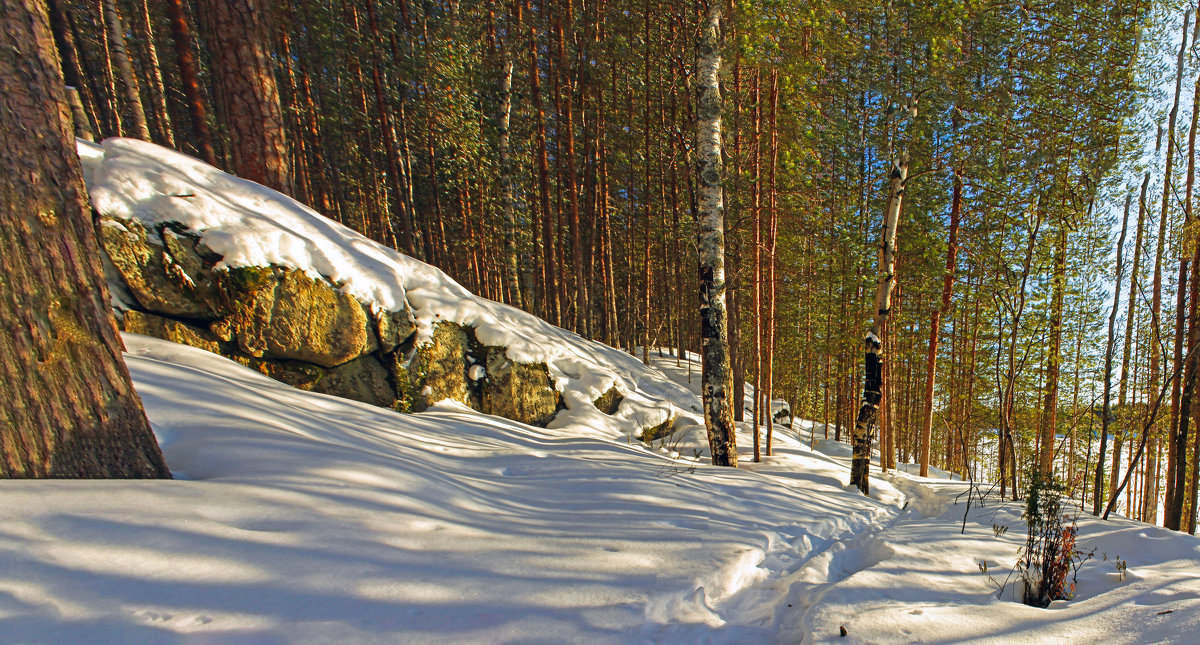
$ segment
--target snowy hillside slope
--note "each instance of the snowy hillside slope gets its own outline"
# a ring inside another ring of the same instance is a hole
[[[437,322],[447,321],[471,328],[482,345],[502,347],[513,362],[545,364],[566,408],[553,423],[562,424],[585,421],[587,427],[616,436],[660,424],[676,413],[672,403],[686,393],[625,352],[577,336],[513,307],[475,296],[440,270],[377,243],[278,192],[221,171],[194,158],[157,145],[133,139],[111,138],[98,145],[80,141],[78,146],[92,203],[97,211],[114,220],[135,220],[149,228],[170,222],[199,235],[202,243],[223,258],[216,268],[281,266],[301,270],[313,277],[327,279],[371,309],[412,311],[421,338],[429,339]],[[597,411],[592,402],[615,386],[625,400],[612,417]]]

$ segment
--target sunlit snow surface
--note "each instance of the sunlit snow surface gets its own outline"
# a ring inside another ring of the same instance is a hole
[[[0,527],[0,643],[167,643],[730,642],[1194,642],[1200,618],[1200,541],[1125,520],[1083,521],[1081,541],[1129,562],[1124,581],[1100,556],[1082,567],[1077,598],[1042,611],[999,599],[976,563],[985,558],[994,574],[1010,565],[1021,538],[1017,506],[992,503],[969,517],[966,536],[958,535],[963,506],[952,504],[963,483],[875,475],[876,500],[847,489],[845,460],[811,452],[779,426],[774,457],[737,471],[668,458],[668,448],[591,436],[581,428],[539,429],[445,405],[415,416],[292,389],[211,353],[129,334],[127,362],[177,481],[0,481],[5,520]],[[1005,538],[993,536],[992,522],[1011,525]]]

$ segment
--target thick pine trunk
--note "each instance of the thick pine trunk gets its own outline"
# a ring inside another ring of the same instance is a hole
[[[721,65],[720,40],[721,2],[713,2],[697,39],[696,129],[699,275],[702,354],[702,394],[706,426],[713,465],[737,466],[737,454],[731,395],[731,380],[727,322],[725,306],[724,235],[724,204],[722,184],[722,103],[719,78]]]
[[[8,400],[0,410],[0,477],[170,477],[134,389],[121,354],[122,346],[113,321],[72,132],[71,119],[44,3],[27,0],[0,0],[0,113],[0,153],[8,165],[0,181],[0,265],[6,279],[0,282],[0,327],[6,342],[0,343],[0,386]]]
[[[287,194],[292,193],[283,115],[279,93],[270,58],[270,47],[261,0],[199,0],[200,16],[206,16],[205,38],[213,57],[212,71],[219,99],[224,107],[222,112],[230,133],[234,172],[240,176]]]

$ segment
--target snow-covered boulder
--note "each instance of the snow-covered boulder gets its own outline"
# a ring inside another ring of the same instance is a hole
[[[662,376],[621,351],[586,340],[514,308],[474,296],[437,269],[371,241],[279,193],[225,173],[185,155],[141,141],[111,138],[100,146],[80,142],[80,153],[99,228],[114,303],[124,330],[159,337],[221,354],[292,386],[406,411],[420,411],[447,398],[481,411],[535,425],[548,425],[565,410],[570,418],[633,436],[642,430],[658,435],[671,425],[679,392],[664,392]]]
[[[789,404],[786,400],[778,399],[772,400],[772,415],[773,423],[777,425],[791,426],[793,418],[793,414]]]

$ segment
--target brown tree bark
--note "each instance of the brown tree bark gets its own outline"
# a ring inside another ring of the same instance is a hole
[[[127,131],[131,136],[150,142],[151,137],[137,81],[128,52],[125,36],[124,24],[118,12],[115,0],[103,0],[103,10],[112,56],[120,86],[121,99],[124,105],[123,111],[127,120]]]
[[[961,215],[962,193],[962,181],[961,170],[956,168],[954,172],[946,262],[944,275],[941,306],[935,310],[931,316],[929,346],[926,361],[926,376],[919,474],[923,477],[928,477],[932,444],[933,401],[936,376],[936,359],[938,348],[942,315],[949,311],[952,295],[958,243],[957,238]]]
[[[1100,441],[1093,494],[1092,514],[1098,516],[1103,496],[1104,471],[1105,465],[1104,459],[1110,422],[1112,376],[1115,348],[1115,329],[1119,308],[1123,274],[1124,245],[1128,226],[1131,198],[1127,197],[1125,205],[1121,232],[1116,247],[1116,274],[1114,283],[1113,302],[1109,317],[1105,355]],[[1087,464],[1085,460],[1085,478],[1087,470]],[[1086,498],[1086,483],[1083,494]]]
[[[182,0],[165,0],[171,28],[172,39],[180,76],[180,83],[189,112],[194,136],[193,144],[199,152],[202,160],[211,165],[216,165],[217,162],[207,121],[207,113],[199,84],[190,28],[185,13]]]
[[[0,386],[8,400],[0,410],[0,477],[170,477],[132,384],[121,354],[122,346],[114,325],[74,143],[70,117],[44,3],[27,0],[0,0],[0,113],[0,151],[9,167],[0,179],[0,261],[6,279],[0,282],[0,324],[6,341],[0,344]]]
[[[222,113],[231,136],[233,171],[243,178],[257,182],[286,194],[293,193],[289,168],[284,122],[279,93],[270,58],[270,44],[261,0],[198,0],[199,15],[204,16],[204,36],[213,57],[212,72],[219,100],[223,107]]]
[[[140,0],[138,15],[139,20],[136,24],[139,39],[143,41],[144,49],[146,53],[146,64],[149,68],[148,73],[149,82],[148,86],[153,108],[148,114],[153,117],[156,130],[155,134],[158,140],[173,148],[176,146],[166,99],[165,85],[156,47],[152,15],[147,0]]]

